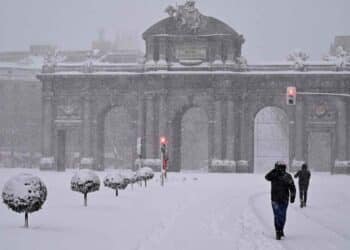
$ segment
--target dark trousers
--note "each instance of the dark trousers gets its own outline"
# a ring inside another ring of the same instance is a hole
[[[304,204],[306,204],[307,200],[307,196],[308,186],[306,185],[299,185],[299,190],[300,202]]]
[[[272,205],[274,216],[274,223],[276,231],[283,231],[285,225],[286,219],[286,215],[288,206],[288,202],[278,202],[272,201]]]

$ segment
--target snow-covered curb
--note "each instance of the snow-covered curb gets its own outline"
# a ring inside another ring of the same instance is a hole
[[[137,159],[136,158],[135,163],[136,168],[145,167],[151,168],[154,171],[160,171],[161,167],[161,160],[159,159]]]
[[[334,169],[333,168],[333,173],[338,174],[350,174],[350,161],[343,161],[335,160]]]
[[[230,172],[228,173],[236,172],[236,162],[231,160],[223,160],[213,159],[209,167],[209,172],[214,172],[225,173]]]

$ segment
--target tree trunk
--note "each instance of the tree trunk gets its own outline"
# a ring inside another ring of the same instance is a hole
[[[87,207],[87,193],[84,193],[84,206]]]
[[[24,227],[27,228],[29,227],[28,218],[28,214],[29,213],[25,212],[25,223]]]
[[[145,189],[147,186],[147,181],[148,180],[144,179],[145,185]]]
[[[116,188],[116,196],[118,196],[118,188]]]

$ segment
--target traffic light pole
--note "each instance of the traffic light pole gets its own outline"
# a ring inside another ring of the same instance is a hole
[[[166,146],[167,141],[165,137],[161,137],[160,142],[160,147],[161,165],[161,186],[164,186],[165,179],[167,178],[167,163],[168,159],[167,154],[167,144]]]

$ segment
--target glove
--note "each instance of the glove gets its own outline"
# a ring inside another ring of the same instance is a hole
[[[295,199],[295,196],[291,196],[290,201],[292,203],[294,203]]]

